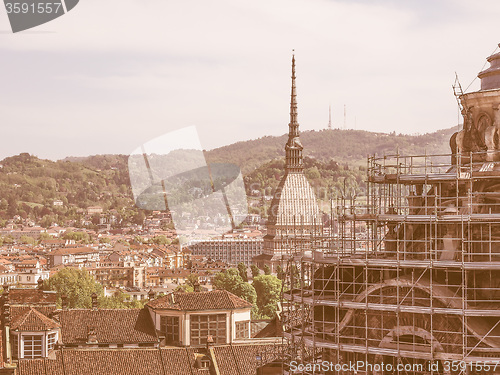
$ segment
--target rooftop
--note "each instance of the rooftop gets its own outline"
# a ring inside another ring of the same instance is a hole
[[[70,310],[60,310],[54,314],[54,318],[61,323],[62,342],[67,345],[70,344],[82,344],[87,342],[88,336],[88,327],[95,329],[98,343],[157,343],[158,339],[156,335],[153,323],[147,310],[143,309],[72,309]]]
[[[147,303],[148,306],[154,309],[166,309],[188,311],[211,310],[229,310],[251,308],[252,304],[244,300],[225,290],[215,290],[217,291],[184,293],[185,292],[174,292],[161,297]]]

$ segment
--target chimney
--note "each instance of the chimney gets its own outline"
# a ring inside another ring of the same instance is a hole
[[[208,335],[207,338],[207,343],[206,345],[207,349],[208,349],[213,346],[214,342],[212,335]]]
[[[194,286],[193,284],[194,290],[194,292],[198,292],[202,291],[200,289],[200,285],[198,281],[195,281]]]
[[[155,299],[155,293],[151,288],[148,293],[148,297],[150,301],[151,300]]]
[[[97,294],[95,292],[91,294],[92,302],[92,309],[97,310],[98,306],[97,298]]]
[[[68,306],[67,305],[67,296],[68,295],[64,294],[62,295],[61,296],[61,303],[62,309],[66,310]]]
[[[92,326],[88,326],[87,329],[87,344],[98,344],[96,328]]]

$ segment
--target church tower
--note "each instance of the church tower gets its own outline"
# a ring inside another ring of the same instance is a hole
[[[254,263],[261,267],[268,264],[274,272],[281,262],[304,251],[310,250],[311,240],[322,234],[321,215],[314,192],[303,172],[303,148],[299,136],[295,67],[295,57],[292,56],[292,78],[289,133],[285,149],[286,162],[285,167],[285,173],[274,194],[269,212],[267,226],[267,233],[264,238],[263,254],[254,258]]]

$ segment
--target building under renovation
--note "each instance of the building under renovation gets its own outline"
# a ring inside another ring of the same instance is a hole
[[[338,238],[316,238],[293,259],[294,267],[289,267],[282,318],[284,333],[290,344],[284,371],[305,374],[339,373],[352,374],[463,374],[500,373],[500,67],[500,52],[487,58],[491,66],[479,74],[481,91],[463,94],[458,86],[456,92],[464,119],[464,129],[452,135],[450,155],[390,156],[368,158],[368,197],[364,202],[341,201],[335,214],[339,224]]]

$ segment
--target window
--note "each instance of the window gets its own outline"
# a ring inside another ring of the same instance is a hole
[[[160,319],[160,331],[165,335],[166,339],[166,343],[170,343],[170,344],[179,342],[179,317],[161,316]]]
[[[235,324],[236,328],[235,332],[236,336],[236,339],[241,339],[248,338],[249,326],[249,321],[243,321],[241,322],[236,322]]]
[[[49,333],[48,336],[48,344],[47,349],[49,350],[53,350],[55,346],[57,339],[57,334],[55,333]]]
[[[24,346],[23,358],[29,359],[42,358],[42,335],[27,335],[22,337]]]
[[[213,315],[191,315],[191,325],[190,329],[191,341],[191,345],[199,345],[206,344],[208,335],[212,336],[215,344],[222,344],[226,343],[226,314],[215,314]]]
[[[12,335],[11,336],[12,354],[13,359],[18,359],[18,335],[14,334]]]

